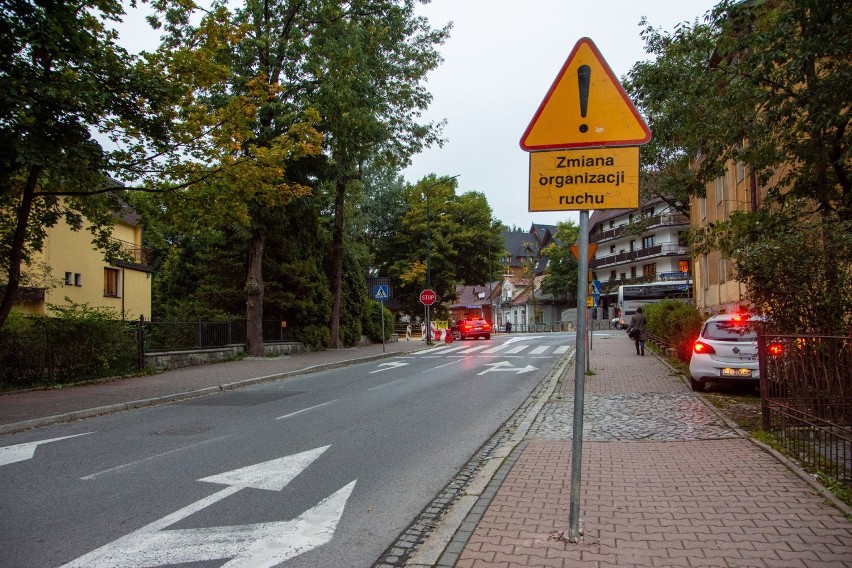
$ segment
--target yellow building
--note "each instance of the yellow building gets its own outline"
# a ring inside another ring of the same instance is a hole
[[[724,174],[706,186],[706,198],[692,197],[690,213],[691,227],[696,228],[727,220],[734,211],[754,211],[765,196],[765,189],[758,187],[755,177],[744,165],[730,162]],[[736,312],[742,306],[748,304],[744,297],[746,289],[739,281],[735,280],[731,261],[723,257],[719,250],[693,258],[694,298],[696,307],[701,313],[714,314]]]
[[[42,253],[35,256],[32,267],[42,266],[50,272],[45,280],[47,284],[41,290],[31,288],[19,290],[17,308],[26,313],[52,315],[49,304],[60,306],[67,305],[71,302],[96,307],[108,307],[124,319],[138,319],[141,315],[150,320],[151,306],[152,268],[149,264],[147,250],[142,245],[142,228],[139,223],[140,216],[129,208],[116,216],[116,221],[112,234],[129,260],[104,261],[104,252],[95,248],[92,243],[92,236],[85,221],[82,230],[75,231],[63,221],[48,230]]]

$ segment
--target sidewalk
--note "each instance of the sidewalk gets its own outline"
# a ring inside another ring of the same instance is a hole
[[[289,376],[328,369],[360,362],[384,358],[425,348],[422,340],[403,340],[384,344],[378,344],[335,350],[316,351],[281,357],[263,358],[247,358],[235,361],[182,368],[151,375],[57,389],[23,391],[0,394],[0,435],[31,428],[177,400],[283,378]]]
[[[586,377],[580,518],[581,542],[574,544],[567,541],[570,496],[574,374],[573,365],[522,441],[504,462],[436,565],[460,568],[661,566],[668,567],[852,567],[852,520],[827,501],[807,475],[783,457],[752,442],[689,390],[685,382],[655,355],[635,356],[633,344],[619,332],[607,337],[595,337],[590,365],[595,374]]]

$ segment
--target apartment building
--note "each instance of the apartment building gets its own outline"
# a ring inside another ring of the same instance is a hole
[[[589,264],[593,279],[601,281],[603,289],[601,308],[615,307],[619,285],[692,278],[693,269],[687,237],[690,226],[690,218],[674,210],[662,199],[653,199],[641,203],[638,209],[604,210],[594,211],[590,218],[589,247],[597,246],[595,253]]]

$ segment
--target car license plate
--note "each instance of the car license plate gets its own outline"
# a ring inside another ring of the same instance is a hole
[[[726,377],[741,377],[750,378],[752,375],[752,371],[749,369],[742,369],[726,368],[722,368],[721,371],[721,376]]]

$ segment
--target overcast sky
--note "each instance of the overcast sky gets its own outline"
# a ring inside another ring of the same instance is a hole
[[[533,222],[551,224],[568,219],[579,220],[578,212],[528,212],[528,154],[519,148],[519,141],[538,107],[577,41],[583,37],[591,38],[617,77],[622,77],[637,61],[650,59],[639,36],[642,15],[655,27],[672,32],[678,22],[699,20],[718,2],[709,0],[435,0],[420,10],[437,26],[451,20],[454,24],[450,39],[440,48],[445,62],[429,76],[428,87],[433,95],[433,103],[425,116],[432,120],[447,118],[445,136],[448,141],[443,148],[435,148],[416,156],[403,175],[412,182],[431,172],[441,175],[459,175],[459,191],[477,190],[486,195],[495,217],[507,225],[528,229]]]
[[[622,77],[637,61],[649,59],[639,35],[639,21],[644,15],[654,27],[672,31],[678,23],[702,18],[719,0],[434,0],[417,9],[437,27],[454,22],[450,38],[440,49],[445,62],[429,76],[427,86],[433,96],[432,105],[423,117],[432,121],[448,120],[444,133],[447,141],[442,148],[433,148],[413,158],[413,164],[402,173],[412,183],[431,172],[441,176],[459,175],[459,192],[474,190],[485,193],[495,217],[507,225],[528,229],[532,223],[556,224],[560,220],[579,219],[577,212],[528,212],[528,154],[520,149],[519,140],[576,42],[583,37],[591,38],[617,77]],[[119,28],[123,43],[130,49],[153,49],[157,43],[155,35],[130,8],[127,23]]]

